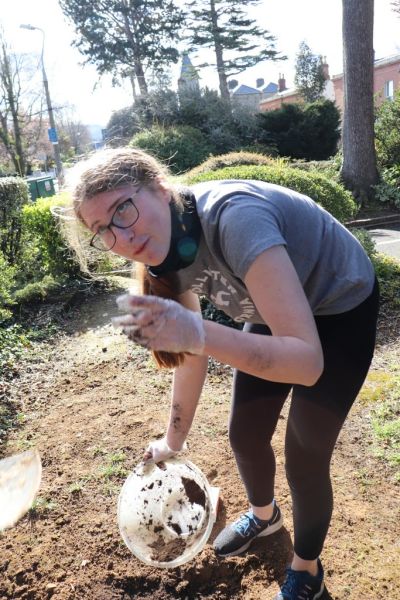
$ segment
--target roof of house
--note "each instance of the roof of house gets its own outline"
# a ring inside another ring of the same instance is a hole
[[[378,59],[374,61],[374,69],[375,69],[388,65],[398,63],[400,63],[400,54],[396,54],[391,56]],[[343,73],[339,73],[332,76],[332,79],[338,79],[343,78]]]
[[[278,84],[271,82],[266,86],[267,87],[262,88],[262,92],[265,93],[276,93],[278,90]]]
[[[374,68],[379,68],[379,67],[399,62],[400,64],[400,54],[396,54],[391,56],[380,59],[374,61]]]
[[[234,95],[248,95],[255,94],[260,95],[261,91],[255,88],[245,85],[244,86],[243,84],[238,87],[231,93]]]
[[[267,104],[276,100],[280,98],[297,97],[299,94],[295,87],[291,89],[288,89],[281,92],[278,92],[274,95],[268,98],[264,99],[260,102],[260,105],[265,104]]]

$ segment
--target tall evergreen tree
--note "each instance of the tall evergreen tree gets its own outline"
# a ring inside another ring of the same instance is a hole
[[[229,100],[229,92],[227,82],[228,77],[241,72],[266,59],[277,60],[287,59],[285,56],[279,56],[279,52],[275,48],[276,38],[267,31],[256,25],[256,20],[249,17],[245,10],[247,7],[259,5],[260,0],[192,0],[187,2],[188,16],[189,41],[193,49],[205,48],[213,48],[215,53],[217,70],[219,78],[219,85],[222,98]],[[201,66],[210,66],[209,62]]]
[[[378,181],[378,175],[374,139],[374,112],[373,89],[374,64],[373,43],[374,0],[365,0],[361,3],[357,0],[343,0],[343,23],[344,91],[344,112],[342,132],[343,160],[341,175],[344,182],[361,204],[373,195],[373,187]]]
[[[87,58],[87,62],[94,64],[100,74],[108,72],[131,78],[133,90],[135,90],[134,83],[136,79],[141,94],[146,96],[148,89],[145,72],[149,66],[153,71],[165,69],[166,65],[177,62],[180,57],[175,43],[184,18],[182,10],[178,9],[172,0],[59,0],[63,12],[74,24],[79,37],[75,44],[81,53]]]
[[[301,41],[296,59],[295,72],[295,84],[297,89],[306,102],[313,102],[321,98],[325,84],[325,79],[323,71],[322,60],[320,56],[313,54],[310,48],[305,41]]]

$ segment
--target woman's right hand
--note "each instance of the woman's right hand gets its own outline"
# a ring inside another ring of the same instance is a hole
[[[142,459],[146,462],[151,460],[156,463],[161,462],[175,456],[187,447],[185,442],[180,450],[172,450],[169,446],[167,442],[166,437],[161,438],[163,439],[152,441],[147,448]]]

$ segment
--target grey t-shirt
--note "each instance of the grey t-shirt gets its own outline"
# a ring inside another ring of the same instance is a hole
[[[338,314],[352,309],[368,297],[372,290],[375,276],[371,262],[355,237],[331,215],[309,198],[286,188],[264,182],[247,180],[228,180],[201,183],[191,187],[196,199],[198,214],[201,222],[202,232],[198,253],[193,264],[179,271],[178,275],[181,291],[191,290],[200,295],[205,295],[218,307],[238,322],[246,321],[256,323],[264,322],[254,306],[244,282],[245,275],[256,257],[268,248],[279,245],[285,246],[300,280],[314,315]]]

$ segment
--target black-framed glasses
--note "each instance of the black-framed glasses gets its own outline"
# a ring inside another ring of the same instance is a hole
[[[91,239],[90,242],[90,246],[102,251],[110,251],[115,246],[116,240],[116,236],[111,227],[113,226],[119,229],[126,229],[133,226],[137,221],[139,217],[139,212],[131,196],[119,204],[116,208],[109,224],[105,226],[101,226]]]

